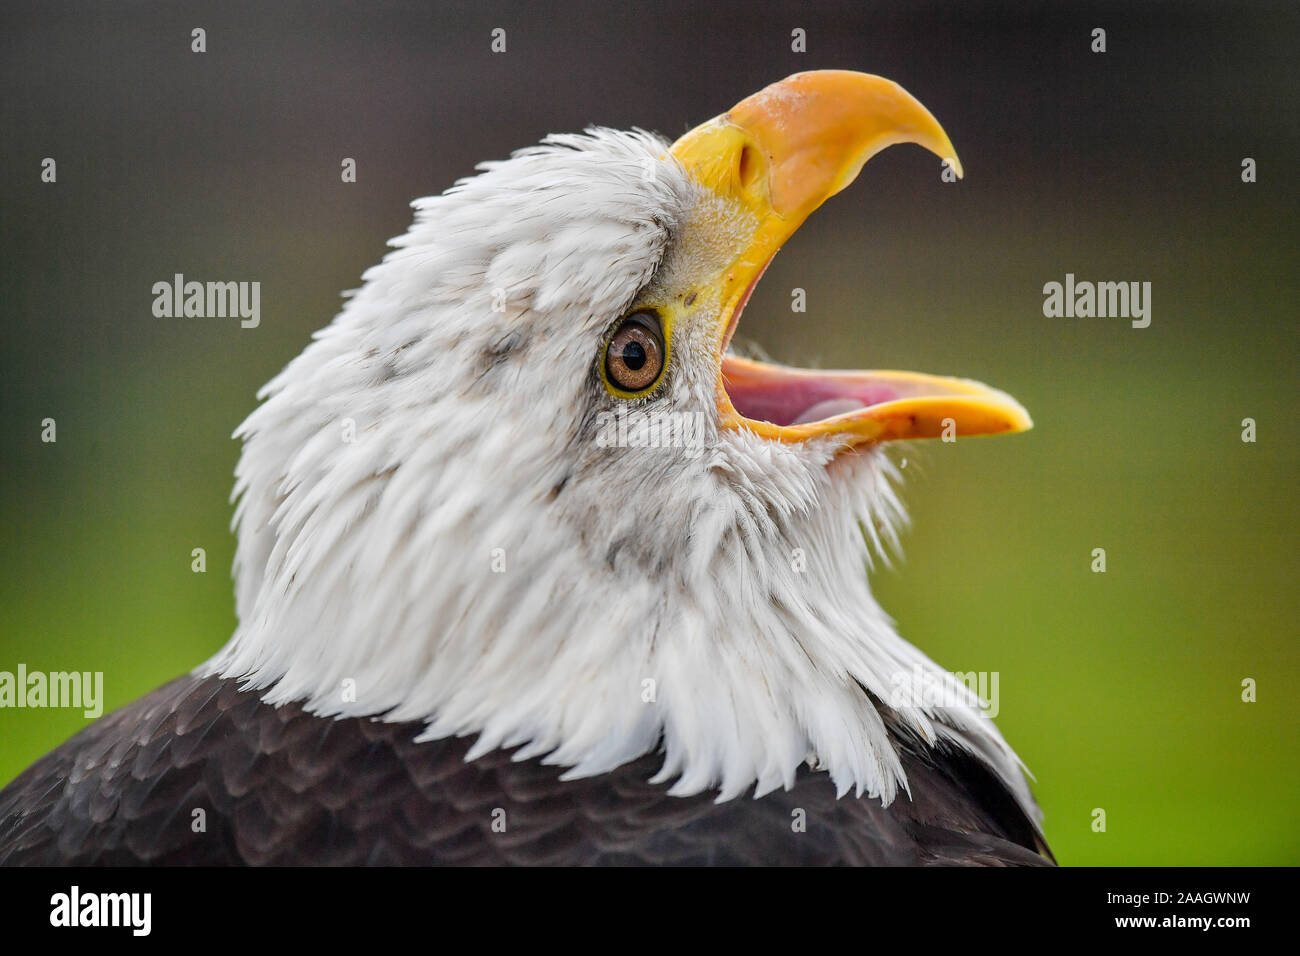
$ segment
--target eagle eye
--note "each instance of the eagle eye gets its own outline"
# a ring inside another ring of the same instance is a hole
[[[608,341],[605,352],[604,365],[607,381],[614,388],[624,392],[641,393],[653,386],[659,379],[665,363],[665,351],[661,323],[653,312],[643,311],[634,313],[622,320]]]

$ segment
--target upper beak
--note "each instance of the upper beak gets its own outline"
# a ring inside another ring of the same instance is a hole
[[[670,151],[705,187],[742,205],[758,224],[748,244],[718,279],[723,310],[716,333],[719,367],[717,399],[722,427],[743,428],[780,441],[800,441],[833,433],[851,445],[885,440],[1022,431],[1033,426],[1027,412],[1010,396],[974,381],[898,372],[824,372],[790,369],[724,356],[744,303],[773,255],[819,205],[853,181],[869,158],[890,145],[909,142],[921,145],[948,162],[958,177],[963,172],[948,136],[927,109],[893,81],[852,71],[814,71],[791,76],[745,99],[728,112],[692,130],[676,142]]]

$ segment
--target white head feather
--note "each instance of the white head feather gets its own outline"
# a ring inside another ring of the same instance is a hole
[[[901,638],[870,592],[866,574],[874,546],[892,546],[903,519],[889,459],[868,447],[843,455],[830,438],[788,445],[716,426],[716,363],[702,325],[677,328],[664,388],[633,406],[701,415],[704,449],[602,447],[598,419],[621,403],[603,388],[596,370],[609,327],[650,287],[684,287],[735,252],[751,227],[744,210],[699,187],[653,135],[596,129],[583,136],[555,136],[416,206],[415,222],[316,340],[258,395],[266,400],[235,433],[246,441],[237,472],[237,631],[202,671],[245,679],[271,702],[302,701],[314,713],[426,721],[425,737],[478,734],[472,756],[502,746],[570,768],[568,776],[599,774],[659,747],[666,757],[659,777],[681,795],[717,788],[720,800],[790,785],[805,760],[826,771],[839,789],[891,801],[907,784],[895,739],[962,747],[978,755],[1034,813],[1017,759],[966,688]],[[917,673],[962,699],[945,707],[899,702],[897,688]]]

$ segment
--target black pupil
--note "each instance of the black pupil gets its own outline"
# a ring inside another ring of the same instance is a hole
[[[632,371],[640,370],[645,365],[647,358],[645,349],[641,343],[636,341],[629,341],[624,345],[621,356],[624,365]]]

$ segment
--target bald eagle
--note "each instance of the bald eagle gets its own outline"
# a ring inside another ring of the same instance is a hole
[[[738,358],[728,348],[746,300],[774,254],[807,217],[887,145],[919,143],[962,173],[952,144],[931,113],[895,83],[861,73],[817,70],[778,81],[671,144],[643,131],[554,135],[415,205],[414,222],[327,328],[258,394],[262,402],[235,434],[245,442],[236,472],[236,630],[225,648],[195,670],[91,725],[30,767],[0,793],[0,862],[54,864],[1043,864],[1051,861],[1021,763],[967,688],[902,638],[869,589],[867,571],[900,528],[899,473],[881,448],[892,440],[1023,431],[1031,419],[1009,395],[975,382],[914,373],[804,370]]]

